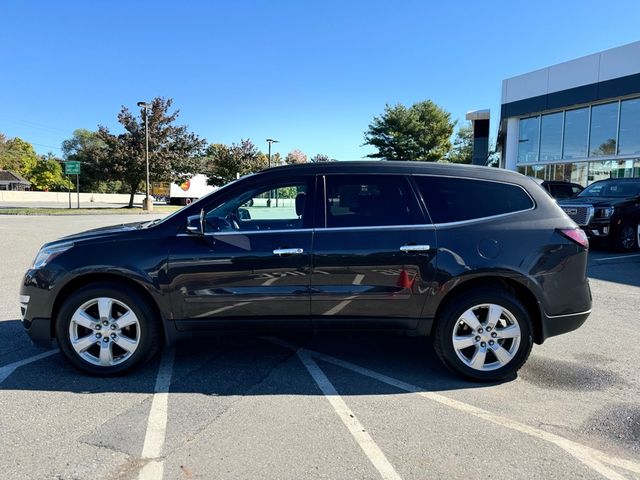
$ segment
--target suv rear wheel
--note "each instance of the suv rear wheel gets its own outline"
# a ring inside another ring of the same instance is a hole
[[[638,247],[638,230],[640,227],[628,222],[624,222],[619,227],[613,239],[614,247],[617,251],[628,252],[634,250]]]
[[[530,316],[525,307],[508,291],[492,290],[473,290],[449,303],[437,320],[434,342],[434,347],[438,356],[448,368],[461,375],[474,380],[487,381],[499,381],[513,376],[527,360],[533,344],[531,322]]]
[[[57,317],[56,328],[56,335],[62,351],[75,367],[88,373],[103,376],[122,374],[150,358],[159,351],[162,342],[158,323],[149,304],[134,291],[110,284],[102,284],[85,287],[66,299]]]

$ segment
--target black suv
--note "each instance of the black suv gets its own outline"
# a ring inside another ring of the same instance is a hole
[[[579,225],[583,227],[589,237],[602,241],[618,251],[631,251],[638,248],[640,232],[640,178],[621,178],[596,181],[583,190],[578,196],[569,200],[559,202],[562,209]]]
[[[562,181],[554,180],[548,180],[546,181],[542,181],[540,184],[544,189],[548,191],[551,196],[556,199],[564,199],[571,198],[575,196],[585,189],[581,185],[574,183]]]
[[[477,380],[498,380],[514,374],[526,361],[533,343],[578,328],[591,312],[591,297],[586,272],[588,242],[584,233],[533,180],[513,172],[485,167],[403,162],[337,162],[277,167],[238,180],[161,220],[99,229],[73,235],[44,245],[24,278],[20,294],[25,328],[34,340],[47,343],[54,336],[68,359],[78,368],[97,375],[119,374],[152,357],[164,345],[202,330],[265,331],[365,329],[432,336],[438,357],[455,372]]]

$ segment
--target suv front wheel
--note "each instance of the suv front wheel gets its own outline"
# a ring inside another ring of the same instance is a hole
[[[474,290],[456,298],[447,305],[437,321],[434,339],[434,348],[438,356],[446,366],[456,373],[474,380],[485,381],[497,381],[512,377],[527,360],[533,344],[530,314],[517,298],[507,291],[492,290]]]
[[[160,350],[162,342],[158,323],[149,304],[134,291],[110,284],[89,285],[75,293],[65,300],[57,317],[56,334],[62,352],[77,368],[93,375],[106,376],[120,374],[149,359]]]

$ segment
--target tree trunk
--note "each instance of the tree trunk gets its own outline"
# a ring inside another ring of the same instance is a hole
[[[136,186],[131,186],[131,190],[129,203],[128,208],[133,208],[135,191],[136,191]]]

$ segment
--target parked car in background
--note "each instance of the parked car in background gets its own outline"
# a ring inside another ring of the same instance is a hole
[[[546,190],[547,190],[552,197],[559,200],[562,199],[572,198],[581,192],[585,188],[578,184],[563,181],[551,180],[541,181],[540,185]]]
[[[20,297],[24,327],[35,341],[46,343],[55,336],[65,357],[78,368],[98,376],[123,373],[153,356],[162,346],[203,331],[374,330],[432,337],[436,354],[452,371],[475,380],[494,381],[512,376],[526,362],[533,344],[580,327],[591,312],[591,296],[586,273],[588,241],[584,233],[533,180],[516,173],[494,168],[418,162],[336,162],[276,167],[242,178],[161,220],[88,231],[45,244],[24,277]]]
[[[574,197],[584,189],[581,185],[569,182],[553,180],[544,180],[533,177],[530,177],[554,198],[558,200],[570,198]]]
[[[583,228],[589,237],[613,248],[622,251],[631,251],[637,249],[640,242],[640,178],[620,178],[595,181],[574,198],[559,202],[562,209],[579,225]]]

